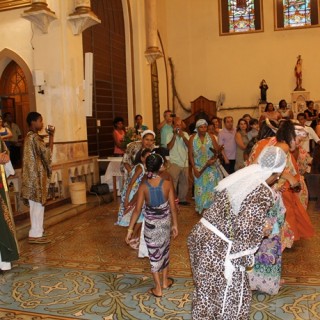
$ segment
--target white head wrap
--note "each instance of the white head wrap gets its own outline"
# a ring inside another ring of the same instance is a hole
[[[286,164],[286,154],[280,147],[270,146],[265,148],[264,148],[259,156],[257,164],[253,164],[239,170],[220,181],[215,190],[220,192],[227,188],[230,201],[234,211],[237,213],[239,211],[241,204],[248,194],[250,193],[260,185],[263,184],[267,185],[265,181],[274,173],[280,173],[283,171]]]
[[[196,127],[194,131],[197,132],[197,128],[202,125],[207,125],[208,127],[208,124],[206,120],[204,119],[199,119],[196,123],[195,127]]]
[[[150,130],[146,130],[142,132],[144,133],[141,134],[141,138],[145,138],[143,137],[148,134],[154,135],[153,136],[155,139],[155,135],[154,131]]]

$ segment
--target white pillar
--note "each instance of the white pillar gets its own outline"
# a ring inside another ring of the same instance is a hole
[[[152,63],[157,59],[163,56],[162,53],[158,47],[157,22],[157,0],[145,0],[145,6],[146,28],[146,47],[145,56],[147,60],[150,65]]]

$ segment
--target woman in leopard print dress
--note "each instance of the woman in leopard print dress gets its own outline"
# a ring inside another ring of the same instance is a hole
[[[286,160],[286,155],[282,149],[277,147],[269,147],[264,150],[259,157],[258,164],[254,164],[240,170],[221,181],[215,190],[215,200],[209,209],[205,211],[201,220],[193,229],[188,238],[188,244],[195,288],[193,296],[192,309],[192,320],[202,319],[237,320],[249,318],[251,299],[251,293],[245,269],[253,265],[253,256],[263,238],[266,214],[273,204],[273,193],[269,186],[279,177],[284,168]]]

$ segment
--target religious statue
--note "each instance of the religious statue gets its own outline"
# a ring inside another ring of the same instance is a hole
[[[265,80],[263,79],[260,83],[260,87],[259,85],[261,97],[260,98],[260,103],[266,103],[267,101],[267,94],[268,86]]]
[[[297,58],[297,61],[294,70],[295,75],[296,79],[296,89],[295,87],[294,91],[303,91],[306,89],[302,88],[302,59],[300,54]]]

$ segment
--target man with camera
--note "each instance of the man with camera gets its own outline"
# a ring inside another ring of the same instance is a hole
[[[169,110],[164,111],[163,116],[164,117],[163,121],[159,124],[157,125],[157,129],[160,130],[160,137],[161,135],[160,141],[161,139],[160,143],[161,147],[166,148],[167,148],[167,135],[172,132],[173,124],[173,120],[175,116],[175,114],[173,114],[171,110],[167,109]]]
[[[173,179],[174,186],[179,198],[179,205],[188,205],[190,204],[186,201],[186,197],[188,192],[188,171],[189,173],[188,164],[188,145],[189,137],[188,133],[183,131],[183,121],[179,118],[175,118],[173,131],[169,132],[167,136],[167,147],[169,151],[170,163],[168,170]]]

